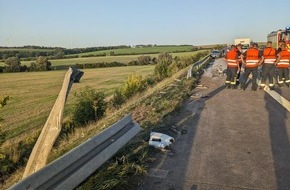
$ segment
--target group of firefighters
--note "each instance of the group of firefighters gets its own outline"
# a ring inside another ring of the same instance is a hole
[[[226,54],[225,58],[227,62],[227,69],[226,88],[235,88],[239,87],[240,89],[245,90],[247,81],[251,73],[252,75],[252,90],[256,91],[258,87],[257,81],[259,66],[262,66],[260,77],[261,81],[260,85],[260,89],[265,88],[267,78],[269,82],[268,84],[270,89],[273,90],[274,88],[274,77],[277,70],[277,78],[278,86],[281,87],[285,84],[288,88],[290,85],[289,71],[290,57],[290,53],[287,48],[285,43],[281,43],[280,47],[276,51],[276,49],[272,47],[272,42],[268,41],[266,46],[263,51],[259,51],[257,43],[252,43],[250,47],[244,52],[242,50],[242,44],[232,45],[230,50]],[[241,77],[241,70],[245,71]]]

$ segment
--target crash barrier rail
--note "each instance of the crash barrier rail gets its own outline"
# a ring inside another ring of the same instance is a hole
[[[265,91],[280,104],[289,112],[290,112],[290,101],[289,101],[285,98],[275,91],[274,90],[270,90],[270,88],[267,84],[264,89],[264,91]]]
[[[10,188],[10,190],[46,190],[50,189],[59,190],[68,190],[74,188],[89,176],[110,158],[123,146],[131,139],[142,130],[141,129],[138,123],[133,122],[131,115],[128,115],[99,134],[91,138],[64,155],[33,174],[29,176]]]
[[[85,72],[70,67],[65,75],[62,87],[54,105],[46,122],[36,143],[34,147],[30,156],[24,172],[23,178],[24,178],[42,168],[46,165],[48,156],[50,152],[52,147],[56,140],[61,130],[61,125],[64,107],[65,102],[72,86],[73,82],[78,82],[84,73]]]
[[[197,71],[198,70],[200,66],[206,63],[208,63],[209,59],[210,61],[210,56],[208,55],[206,56],[201,60],[198,61],[191,65],[187,73],[187,79],[191,78],[192,76],[192,72],[194,67],[198,67]]]

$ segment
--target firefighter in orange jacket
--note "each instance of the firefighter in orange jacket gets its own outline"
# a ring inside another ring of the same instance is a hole
[[[246,87],[245,85],[250,74],[251,72],[252,74],[252,90],[255,91],[256,91],[258,86],[257,83],[258,70],[258,66],[261,65],[262,60],[261,59],[262,55],[260,54],[263,52],[259,52],[257,43],[253,43],[253,46],[248,49],[244,54],[243,57],[246,58],[242,60],[244,65],[245,65],[245,70],[243,80],[241,84],[241,87],[244,91]]]
[[[274,79],[275,64],[277,56],[277,52],[275,48],[272,47],[272,42],[268,40],[266,48],[263,51],[263,59],[262,57],[263,62],[261,76],[261,80],[260,89],[262,89],[265,87],[267,78],[268,77],[269,82],[269,86],[272,91],[274,88],[274,82],[273,77]]]
[[[240,69],[238,61],[238,55],[235,44],[234,46],[233,44],[230,51],[228,51],[225,57],[225,58],[227,62],[227,70],[226,87],[228,88],[232,87],[233,88],[237,87],[236,86],[237,72],[241,70]]]
[[[287,50],[286,45],[284,42],[282,45],[281,43],[281,50],[278,54],[278,57],[276,63],[276,67],[278,70],[278,84],[280,87],[283,86],[284,81],[286,85],[287,86],[289,87],[290,84],[289,73],[290,55],[290,52]]]

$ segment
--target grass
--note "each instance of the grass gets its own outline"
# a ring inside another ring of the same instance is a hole
[[[189,52],[192,50],[192,46],[190,45],[185,45],[183,46],[159,46],[151,47],[133,48],[115,49],[110,50],[106,50],[90,52],[75,54],[81,56],[88,55],[92,54],[93,55],[103,54],[110,55],[110,52],[114,51],[114,54],[143,54],[154,53],[169,52],[173,53],[174,52]]]
[[[7,106],[0,110],[0,115],[5,119],[2,125],[3,131],[7,134],[6,138],[13,141],[16,137],[17,141],[32,133],[39,132],[46,120],[61,88],[66,70],[61,71],[41,72],[19,73],[6,73],[0,75],[0,96],[7,95],[11,96],[12,98]],[[121,85],[130,73],[138,73],[143,75],[147,75],[153,73],[154,66],[131,66],[129,67],[99,68],[97,69],[84,69],[84,75],[80,83],[75,83],[73,86],[67,101],[67,106],[71,105],[73,98],[73,93],[86,86],[90,86],[94,88],[104,90],[107,96],[112,94],[114,89]]]
[[[77,58],[66,59],[62,59],[50,60],[50,61],[52,64],[52,66],[56,66],[73,65],[78,63],[79,64],[89,63],[106,62],[119,62],[124,63],[126,64],[130,62],[130,61],[137,60],[140,55],[124,55],[122,56],[113,56],[97,57]],[[200,52],[201,51],[198,51],[194,52],[188,52],[172,53],[173,57],[178,56],[192,56],[196,54],[198,52]],[[31,62],[32,61],[22,61],[21,64],[29,66]],[[155,57],[157,58],[159,54],[145,54],[148,56]]]

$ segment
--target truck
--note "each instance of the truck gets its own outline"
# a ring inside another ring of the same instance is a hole
[[[248,38],[238,38],[234,40],[234,45],[242,44],[242,50],[244,51],[248,49],[250,47],[251,39],[247,37]]]
[[[287,48],[288,48],[288,51],[290,51],[290,26],[286,27],[286,28],[282,30],[283,29],[276,30],[278,31],[273,31],[267,35],[267,41],[272,41],[273,47],[277,49],[279,48],[281,43],[285,43]]]

